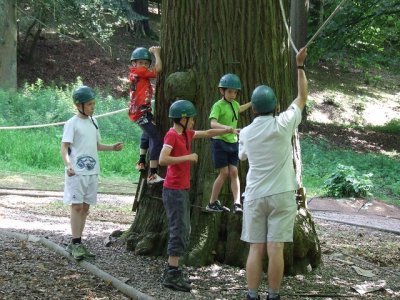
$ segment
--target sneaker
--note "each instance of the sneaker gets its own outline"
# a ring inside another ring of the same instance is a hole
[[[145,163],[138,161],[137,160],[135,167],[135,169],[140,172],[146,171],[145,170]]]
[[[279,296],[272,298],[268,296],[270,295],[267,295],[267,300],[280,300],[280,295],[277,295]]]
[[[260,296],[259,294],[257,298],[253,297],[251,297],[247,292],[246,296],[246,300],[260,300]]]
[[[242,214],[243,212],[242,205],[239,203],[235,203],[233,207],[233,210],[234,214]]]
[[[185,281],[184,277],[183,276],[182,270],[178,269],[176,270],[168,270],[165,275],[163,280],[162,283],[163,286],[171,289],[180,291],[189,292],[191,291],[191,285]]]
[[[153,184],[158,183],[164,181],[164,178],[160,177],[156,172],[155,174],[151,174],[147,179],[147,183],[149,184]]]
[[[85,249],[83,245],[81,244],[70,244],[69,251],[70,249],[70,253],[74,259],[79,260],[77,261],[84,259],[85,257]],[[67,247],[68,249],[68,246]]]
[[[163,282],[165,277],[166,277],[167,274],[169,269],[167,268],[165,268],[161,277],[161,280],[159,281]],[[188,283],[189,284],[191,284],[193,281],[187,276],[183,275],[183,277],[184,281]]]
[[[209,203],[206,207],[206,211],[213,212],[229,212],[230,210],[230,209],[224,206],[222,206],[219,200],[218,200],[213,203]]]
[[[86,246],[82,244],[83,248],[85,252],[84,258],[90,258],[88,259],[95,258],[96,255],[89,251]]]

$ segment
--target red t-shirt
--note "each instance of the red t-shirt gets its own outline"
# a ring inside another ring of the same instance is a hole
[[[137,68],[135,67],[130,67],[129,80],[131,84],[130,93],[129,116],[132,121],[137,121],[142,116],[145,111],[151,111],[151,99],[153,95],[153,89],[150,80],[157,77],[157,72],[153,69],[148,69],[144,67]]]
[[[163,186],[167,188],[172,189],[181,190],[190,188],[190,173],[191,163],[188,161],[186,161],[181,163],[172,165],[168,165],[167,169],[167,173],[164,182]],[[185,155],[189,155],[191,152],[191,142],[196,132],[192,130],[188,130],[183,134],[179,134],[171,127],[164,137],[164,146],[168,146],[172,149],[170,155],[174,157],[177,157]],[[187,141],[184,135],[186,133]]]

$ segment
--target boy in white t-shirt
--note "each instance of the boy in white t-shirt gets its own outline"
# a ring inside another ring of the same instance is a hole
[[[61,154],[65,167],[64,204],[71,205],[71,214],[70,218],[72,238],[71,242],[66,249],[75,259],[80,260],[86,258],[93,258],[95,255],[90,252],[82,243],[81,239],[90,205],[95,205],[97,201],[98,175],[100,170],[98,154],[98,151],[120,151],[124,145],[120,142],[112,145],[101,144],[97,121],[92,117],[95,107],[94,91],[90,87],[84,86],[80,86],[73,92],[73,100],[77,110],[77,114],[68,120],[64,126],[64,131],[61,146]]]

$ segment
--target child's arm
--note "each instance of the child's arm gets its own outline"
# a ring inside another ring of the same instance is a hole
[[[244,104],[239,107],[239,113],[241,113],[246,110],[250,108],[251,106],[251,102],[246,102],[248,103]]]
[[[177,164],[188,161],[192,162],[197,163],[198,157],[197,153],[192,153],[188,155],[174,157],[170,155],[172,150],[172,148],[166,145],[164,145],[161,151],[159,158],[159,165],[164,166]]]
[[[160,55],[161,47],[157,46],[152,46],[154,47],[150,47],[149,50],[155,57],[155,69],[157,73],[160,73],[162,70],[162,63]]]
[[[67,171],[67,175],[70,176],[76,175],[75,174],[75,173],[72,165],[69,158],[68,150],[71,144],[70,143],[62,142],[61,145],[61,156],[63,160],[65,167]]]
[[[209,138],[220,135],[228,133],[236,133],[236,130],[230,127],[224,125],[222,125],[226,127],[223,129],[211,129],[204,131],[195,131],[194,139],[201,138]]]
[[[97,150],[100,151],[120,151],[123,147],[123,143],[121,142],[119,142],[111,145],[107,145],[98,143],[97,146]]]
[[[231,127],[220,123],[215,119],[211,119],[211,120],[210,124],[212,129],[231,129]]]

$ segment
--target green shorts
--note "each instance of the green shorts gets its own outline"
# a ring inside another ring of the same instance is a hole
[[[246,242],[251,243],[282,242],[293,242],[293,231],[297,208],[294,191],[290,191],[248,201],[244,200],[243,211],[243,221],[241,239]]]

